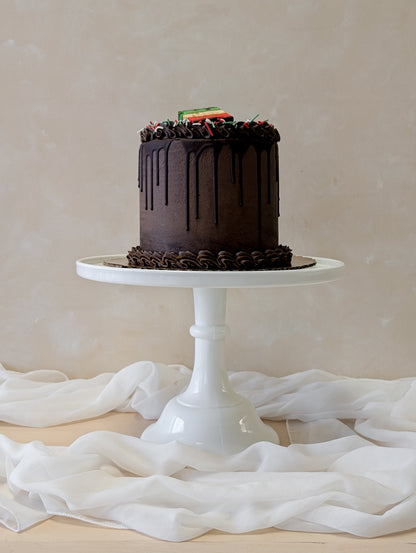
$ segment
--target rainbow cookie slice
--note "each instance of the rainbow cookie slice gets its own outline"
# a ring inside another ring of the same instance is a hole
[[[209,108],[204,108],[188,110],[178,111],[178,120],[181,121],[187,120],[191,122],[191,123],[206,119],[210,119],[212,121],[224,120],[225,121],[232,121],[235,119],[231,115],[221,109],[217,107],[207,107]]]

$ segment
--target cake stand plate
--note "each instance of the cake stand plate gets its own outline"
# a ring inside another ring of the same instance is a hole
[[[261,421],[251,403],[233,391],[227,376],[225,353],[225,339],[228,329],[225,322],[227,288],[292,286],[323,283],[335,280],[342,275],[344,265],[341,261],[324,258],[314,258],[315,265],[289,270],[239,271],[187,271],[131,268],[119,266],[122,255],[87,257],[76,262],[77,275],[95,281],[126,285],[193,288],[195,320],[189,331],[195,340],[195,358],[192,376],[187,389],[181,394],[169,401],[157,422],[148,427],[142,434],[142,439],[163,444],[175,440],[218,454],[230,454],[238,452],[258,441],[279,442],[277,434]]]

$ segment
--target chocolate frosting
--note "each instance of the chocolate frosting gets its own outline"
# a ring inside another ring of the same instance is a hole
[[[266,121],[239,121],[235,122],[225,121],[214,122],[206,119],[192,123],[186,120],[182,122],[170,121],[166,121],[153,125],[149,125],[140,131],[140,137],[142,142],[148,142],[153,140],[178,139],[222,139],[254,141],[258,140],[264,142],[274,143],[280,141],[280,136],[278,130],[271,124]]]
[[[149,140],[140,145],[139,155],[140,219],[141,246],[148,251],[175,251],[180,245],[183,250],[200,251],[203,245],[210,250],[248,251],[274,249],[279,245],[278,237],[279,193],[278,144],[262,140],[252,141],[219,139],[215,140],[187,139]]]
[[[160,123],[151,123],[139,132],[142,142],[139,152],[140,224],[141,246],[132,247],[127,257],[129,266],[139,268],[208,271],[245,271],[290,268],[292,256],[289,246],[278,245],[279,183],[278,144],[280,137],[277,129],[266,121],[227,121],[223,119],[201,119],[197,121],[164,121]]]
[[[215,252],[208,250],[201,250],[197,253],[188,251],[171,252],[151,251],[145,251],[139,246],[133,247],[129,252],[127,256],[129,266],[137,268],[158,269],[195,270],[232,270],[242,271],[275,269],[290,266],[292,255],[291,249],[287,246],[281,245],[276,248],[263,251],[243,252],[245,251],[233,252],[223,251]]]

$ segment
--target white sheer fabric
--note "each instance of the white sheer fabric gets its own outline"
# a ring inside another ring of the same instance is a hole
[[[363,537],[373,537],[416,527],[416,377],[392,381],[347,378],[314,370],[276,378],[253,372],[232,373],[229,378],[235,390],[250,399],[263,418],[287,420],[291,444],[287,447],[261,442],[229,457],[217,456],[180,443],[153,444],[134,437],[103,431],[86,434],[68,446],[47,446],[39,442],[20,444],[0,435],[0,522],[11,530],[20,531],[57,514],[116,528],[129,528],[165,540],[180,541],[190,539],[212,529],[236,533],[271,527],[293,530],[349,533]],[[99,416],[112,410],[137,411],[145,418],[157,418],[169,398],[179,393],[189,383],[190,369],[176,365],[165,365],[144,361],[132,364],[117,373],[108,373],[89,379],[69,379],[60,371],[39,371],[23,374],[0,368],[0,419],[13,424],[44,427]]]

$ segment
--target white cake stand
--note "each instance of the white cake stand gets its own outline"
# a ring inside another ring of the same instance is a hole
[[[181,394],[169,401],[157,422],[148,427],[142,434],[143,439],[154,442],[163,443],[175,440],[219,454],[231,454],[242,450],[259,440],[280,443],[277,434],[261,421],[251,403],[233,391],[227,376],[225,353],[225,337],[228,330],[225,321],[227,288],[270,287],[316,284],[333,281],[342,275],[344,264],[340,261],[324,258],[315,258],[316,265],[302,269],[261,271],[188,271],[141,269],[109,266],[103,263],[117,263],[121,255],[82,258],[76,262],[77,275],[95,281],[126,285],[193,288],[195,317],[195,324],[191,326],[190,333],[195,339],[195,358],[192,376],[187,389]]]

